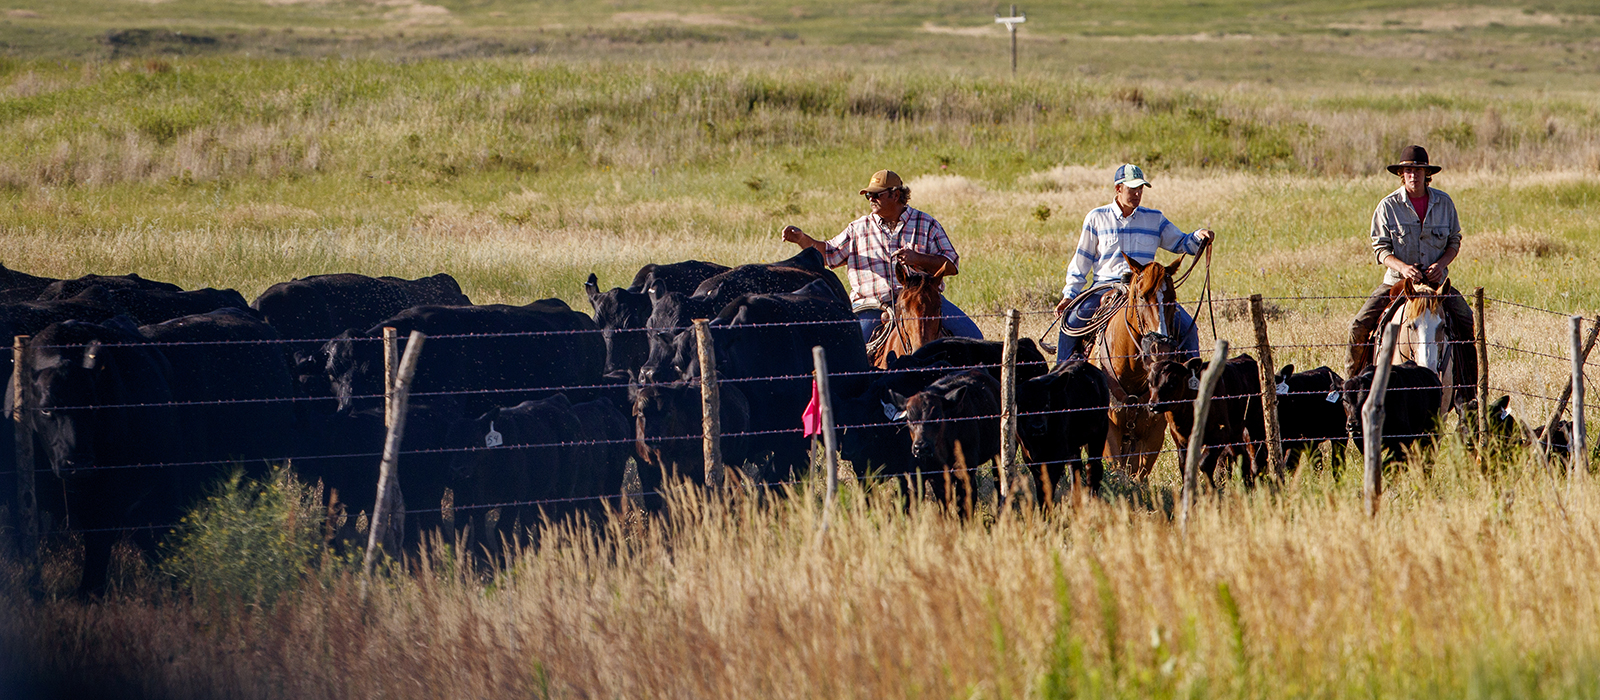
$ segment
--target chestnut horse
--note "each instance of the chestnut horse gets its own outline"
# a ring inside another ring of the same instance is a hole
[[[1447,412],[1470,400],[1475,392],[1456,390],[1455,385],[1476,383],[1477,377],[1456,378],[1457,369],[1463,365],[1456,353],[1475,351],[1452,342],[1453,328],[1450,315],[1444,310],[1443,297],[1448,281],[1436,288],[1403,280],[1390,289],[1390,304],[1383,317],[1387,323],[1400,326],[1392,362],[1397,365],[1409,361],[1432,370],[1439,376],[1443,388],[1440,412]]]
[[[1123,302],[1093,343],[1089,360],[1107,374],[1111,395],[1110,424],[1104,454],[1134,479],[1144,481],[1154,468],[1164,441],[1166,424],[1164,417],[1137,399],[1150,393],[1149,372],[1160,359],[1176,359],[1179,339],[1175,319],[1177,300],[1173,280],[1181,260],[1164,267],[1157,263],[1142,264],[1124,255],[1133,273]],[[1108,297],[1106,304],[1118,303]]]
[[[942,325],[942,295],[940,291],[940,275],[926,273],[903,264],[895,264],[895,273],[900,285],[894,295],[893,307],[886,311],[883,323],[874,333],[867,346],[869,359],[877,368],[886,369],[892,357],[909,355],[925,344],[938,338],[954,335]]]

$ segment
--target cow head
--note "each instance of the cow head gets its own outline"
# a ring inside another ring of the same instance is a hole
[[[1161,361],[1155,364],[1149,372],[1149,402],[1153,404],[1180,404],[1193,401],[1198,394],[1199,378],[1206,368],[1206,362],[1198,358],[1194,358],[1183,363],[1168,361]]]
[[[1373,379],[1375,369],[1369,366],[1359,374],[1344,382],[1341,392],[1341,402],[1345,413],[1347,433],[1360,449],[1364,446],[1363,437],[1364,433],[1362,415],[1362,410],[1367,398]]]
[[[644,363],[648,355],[650,343],[644,329],[654,308],[648,293],[616,288],[603,292],[599,290],[596,276],[591,274],[585,284],[585,291],[594,313],[595,323],[600,329],[606,352],[604,372],[614,378],[621,378],[626,371],[635,369]]]
[[[382,348],[380,342],[355,329],[349,329],[327,342],[317,356],[325,362],[324,372],[336,401],[337,411],[343,415],[359,408],[356,404],[358,398],[384,394]]]
[[[949,418],[953,407],[964,399],[969,387],[965,385],[959,385],[942,392],[930,388],[908,398],[895,396],[895,404],[902,408],[904,418],[911,434],[911,453],[914,460],[933,465],[954,465],[954,449],[953,440],[948,438],[951,426]]]
[[[691,477],[699,475],[703,481],[703,464],[685,456],[690,451],[699,452],[699,441],[689,439],[702,433],[699,387],[682,381],[663,384],[630,383],[631,412],[635,423],[635,448],[639,460],[655,469],[640,470],[640,477],[646,491],[653,491],[659,487],[661,475],[674,468],[684,469]]]
[[[144,341],[129,318],[119,317],[102,324],[68,321],[50,326],[29,341],[30,377],[20,378],[30,382],[35,410],[24,415],[44,445],[48,461],[54,471],[94,465],[100,462],[102,445],[125,447],[124,454],[139,454],[137,446],[148,443],[151,419],[171,409],[158,406],[171,400],[165,364],[146,346],[126,347]],[[150,408],[99,408],[110,404],[159,404]]]

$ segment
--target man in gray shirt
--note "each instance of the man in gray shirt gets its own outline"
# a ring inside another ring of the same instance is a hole
[[[1429,187],[1431,176],[1441,170],[1441,166],[1429,164],[1426,149],[1413,145],[1402,150],[1400,161],[1387,169],[1401,178],[1402,186],[1381,200],[1374,213],[1370,230],[1371,244],[1378,262],[1387,268],[1382,284],[1377,287],[1351,323],[1347,377],[1353,377],[1373,362],[1373,333],[1387,305],[1389,289],[1403,279],[1439,287],[1447,282],[1449,265],[1458,255],[1462,230],[1453,201],[1445,192]],[[1444,310],[1450,316],[1453,340],[1471,342],[1474,336],[1473,315],[1470,307],[1452,285],[1442,288]],[[1457,352],[1459,362],[1456,376],[1474,382],[1477,373],[1475,352]]]

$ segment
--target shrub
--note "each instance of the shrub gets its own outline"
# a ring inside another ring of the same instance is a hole
[[[323,550],[322,530],[324,519],[320,488],[303,486],[289,469],[279,469],[262,482],[246,479],[241,471],[236,471],[217,486],[214,493],[183,518],[178,530],[166,544],[161,569],[203,600],[230,599],[253,605],[271,606],[281,595],[297,588],[306,576],[314,571]]]

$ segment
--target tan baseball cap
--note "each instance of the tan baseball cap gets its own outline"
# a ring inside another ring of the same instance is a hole
[[[860,194],[877,193],[903,187],[903,183],[900,177],[895,172],[888,170],[880,170],[872,175],[868,186],[859,192]]]

